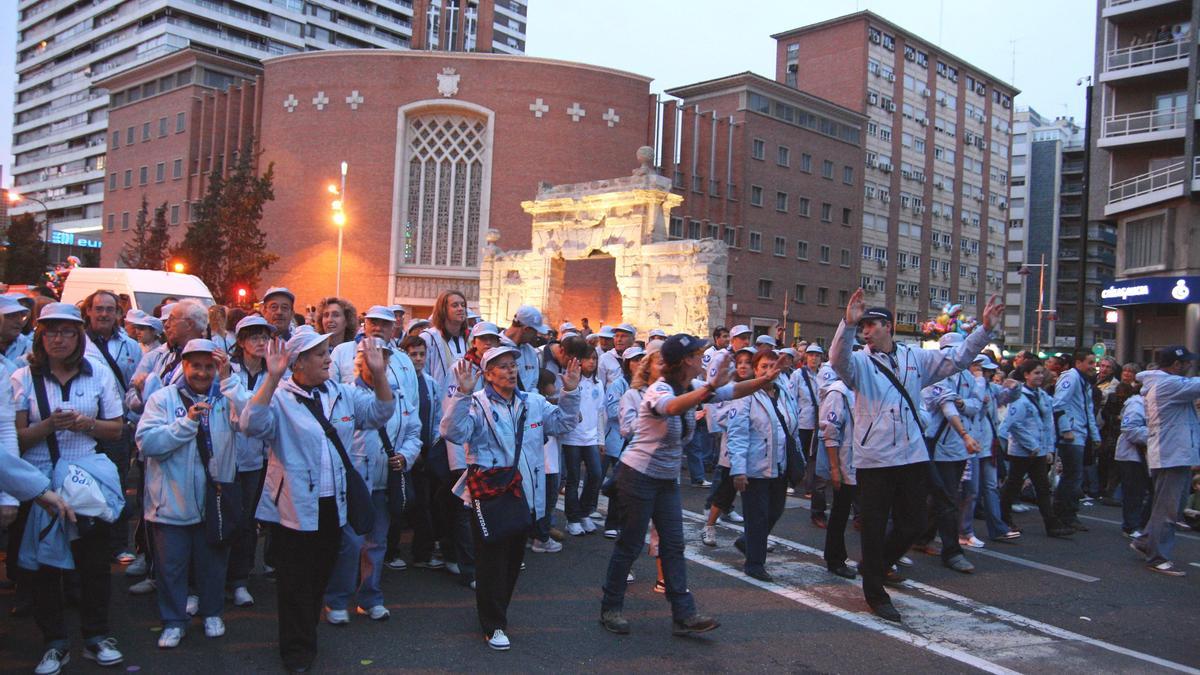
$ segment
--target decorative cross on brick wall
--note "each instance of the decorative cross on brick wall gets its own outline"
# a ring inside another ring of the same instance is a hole
[[[356,110],[360,104],[364,103],[365,99],[361,95],[358,90],[353,90],[350,95],[346,97],[345,102],[349,104],[352,110]]]
[[[571,116],[573,122],[579,122],[581,118],[586,115],[586,111],[577,102],[573,102],[571,107],[566,110],[566,113]]]
[[[544,102],[540,97],[535,100],[535,102],[529,105],[529,110],[534,113],[535,118],[542,118],[544,113],[548,112],[550,108]]]
[[[318,91],[316,96],[312,100],[313,105],[321,112],[324,108],[330,101],[323,91]]]
[[[602,117],[602,119],[607,122],[608,127],[613,127],[620,122],[620,117],[613,108],[609,108],[606,113]]]
[[[283,104],[285,108],[288,113],[292,113],[299,104],[299,102],[293,94],[289,94],[285,100]]]

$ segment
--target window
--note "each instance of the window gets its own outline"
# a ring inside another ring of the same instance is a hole
[[[778,148],[777,165],[786,167],[790,166],[790,149],[786,146],[779,146]]]
[[[115,214],[109,214],[107,218],[107,231],[112,233],[115,229]]]
[[[1158,266],[1162,266],[1165,262],[1164,253],[1165,214],[1157,214],[1152,216],[1129,221],[1125,223],[1125,255],[1124,266],[1125,270]]]
[[[176,127],[175,132],[180,133],[184,132],[186,127],[186,114],[183,112],[179,112],[176,117]]]
[[[757,285],[757,294],[759,299],[771,299],[772,285],[772,281],[767,279],[759,279]]]
[[[131,126],[126,129],[126,140],[125,144],[130,145],[134,144],[135,140],[135,127]]]
[[[804,304],[806,301],[805,297],[806,291],[806,284],[796,284],[794,291],[794,299],[797,303]]]
[[[808,260],[808,242],[802,240],[797,242],[797,258],[801,260]]]
[[[762,248],[762,236],[761,232],[751,231],[750,233],[749,250],[753,252],[760,252]]]
[[[180,206],[176,204],[171,206],[170,211],[170,223],[173,225],[178,225],[180,221]]]
[[[805,217],[809,217],[810,213],[810,199],[805,197],[798,197],[798,215]]]
[[[786,256],[786,241],[784,237],[776,236],[774,242],[774,255],[782,257]]]
[[[120,147],[120,140],[121,134],[119,130],[112,132],[112,140],[110,144],[112,149],[116,149]]]
[[[812,156],[807,153],[802,153],[801,160],[800,170],[807,173],[811,173],[812,169]]]
[[[821,218],[822,222],[832,222],[832,205],[828,203],[823,203],[821,209]]]
[[[829,289],[825,287],[818,287],[817,300],[817,304],[820,306],[828,306],[828,295]]]
[[[849,185],[853,185],[854,181],[854,171],[853,167],[849,166],[844,166],[843,171],[843,183]]]
[[[144,142],[151,140],[151,122],[146,122],[142,125],[142,129],[141,140]]]
[[[834,168],[834,163],[829,160],[824,160],[822,167],[822,174],[823,178],[832,180],[833,176]]]
[[[754,206],[761,207],[763,198],[763,190],[761,186],[753,185],[752,184],[751,189],[750,203]]]
[[[829,264],[831,256],[831,247],[828,245],[821,245],[820,250],[820,255],[819,262],[823,264]]]
[[[720,240],[720,224],[710,223],[707,229],[707,233],[706,237],[710,239],[716,240]]]
[[[160,162],[156,164],[156,170],[155,183],[162,183],[165,179],[165,162]]]
[[[840,266],[844,268],[849,268],[851,264],[851,250],[843,248],[841,252]]]
[[[163,117],[159,119],[158,126],[158,135],[160,138],[168,136],[169,121],[167,117]]]
[[[182,178],[183,172],[183,159],[176,159],[173,161],[172,178],[174,179],[178,179]]]
[[[129,212],[123,212],[122,217],[121,230],[125,231],[129,229]]]
[[[123,185],[126,189],[132,187],[133,182],[132,173],[132,169],[125,169],[124,176]]]
[[[697,240],[701,238],[701,222],[693,219],[688,221],[688,238],[691,239]]]
[[[139,185],[146,185],[148,182],[149,170],[149,166],[143,166],[139,168]]]
[[[736,247],[737,231],[735,227],[726,225],[724,229],[724,240],[727,246],[732,247]]]
[[[851,225],[852,211],[850,208],[843,208],[842,211],[841,223],[844,225]]]
[[[683,239],[683,219],[677,216],[673,216],[670,218],[668,235],[670,239]]]
[[[752,159],[761,160],[765,159],[765,142],[761,139],[753,139],[752,144]]]
[[[115,171],[109,175],[109,182],[108,187],[109,191],[116,191],[118,184],[118,175]]]
[[[777,192],[776,197],[776,210],[780,212],[788,212],[788,194],[784,192]]]
[[[848,302],[849,293],[845,290],[838,290],[838,308],[844,308],[847,306]]]

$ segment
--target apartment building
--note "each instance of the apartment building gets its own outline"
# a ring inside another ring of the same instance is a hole
[[[776,79],[781,83],[831,101],[867,116],[862,186],[864,199],[860,259],[868,303],[890,306],[896,313],[898,335],[918,336],[918,324],[947,305],[961,304],[967,314],[978,316],[991,295],[1003,292],[1005,229],[1008,218],[1014,87],[867,10],[777,34]]]
[[[1092,155],[1089,207],[1094,217],[1106,219],[1117,230],[1116,281],[1102,288],[1101,301],[1117,315],[1117,355],[1124,360],[1149,361],[1158,347],[1183,343],[1193,350],[1200,349],[1200,246],[1195,243],[1200,216],[1200,155],[1196,143],[1200,110],[1197,106],[1197,27],[1200,23],[1200,3],[1193,0],[1098,0],[1093,124],[1097,127]]]
[[[107,175],[109,92],[97,83],[186,47],[253,64],[266,57],[310,50],[363,48],[524,53],[527,0],[192,0],[19,0],[17,7],[17,81],[14,106],[13,151],[14,190],[45,201],[53,231],[71,234],[101,230]],[[12,208],[13,215],[42,209],[35,204]]]

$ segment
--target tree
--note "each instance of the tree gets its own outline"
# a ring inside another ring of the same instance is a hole
[[[168,256],[168,249],[170,241],[170,235],[168,231],[167,214],[168,204],[164,201],[155,211],[153,220],[149,230],[144,255],[145,269],[165,269]]]
[[[135,217],[135,225],[131,237],[123,246],[120,255],[120,261],[123,266],[135,269],[162,269],[162,258],[165,251],[155,252],[151,246],[151,231],[153,226],[149,214],[148,200],[143,192],[140,208]]]
[[[47,249],[42,237],[42,228],[33,215],[28,213],[12,217],[7,234],[8,243],[4,276],[5,283],[14,284],[36,284],[44,281],[48,263]]]
[[[196,203],[194,214],[181,242],[171,250],[171,256],[184,259],[187,263],[188,271],[200,278],[217,298],[221,298],[223,285],[223,260],[226,247],[221,231],[219,217],[221,192],[224,182],[219,170],[215,170],[209,175],[208,188],[202,200]]]

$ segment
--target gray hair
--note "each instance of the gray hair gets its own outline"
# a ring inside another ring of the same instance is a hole
[[[184,299],[176,303],[172,310],[172,315],[178,318],[182,318],[190,320],[197,329],[203,332],[208,328],[208,310],[203,304],[196,300],[192,299]]]

